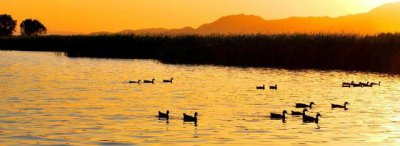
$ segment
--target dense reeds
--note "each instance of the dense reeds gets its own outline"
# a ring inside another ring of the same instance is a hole
[[[369,35],[341,34],[283,34],[265,35],[261,34],[247,35],[122,35],[78,36],[44,36],[26,37],[22,36],[14,37],[4,37],[0,38],[0,49],[39,51],[60,51],[64,52],[71,57],[94,57],[117,58],[141,58],[156,59],[166,63],[189,64],[205,64],[250,67],[269,67],[293,69],[313,69],[330,70],[334,69],[343,70],[366,71],[396,73],[400,73],[400,34],[388,34]]]

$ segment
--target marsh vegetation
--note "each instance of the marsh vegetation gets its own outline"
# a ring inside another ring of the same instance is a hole
[[[59,51],[64,52],[70,57],[122,58],[155,59],[165,63],[182,64],[203,64],[246,67],[267,67],[293,69],[349,70],[400,73],[400,34],[384,33],[375,35],[337,34],[276,34],[266,35],[262,34],[242,35],[125,35],[105,35],[43,36],[26,36],[0,37],[0,49],[7,50],[54,51]]]

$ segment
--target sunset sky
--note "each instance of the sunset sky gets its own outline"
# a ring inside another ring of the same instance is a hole
[[[2,0],[0,3],[0,13],[6,13],[11,15],[20,22],[26,18],[33,18],[38,19],[46,25],[50,34],[55,33],[87,33],[99,31],[106,31],[115,32],[127,29],[156,28],[179,28],[187,26],[193,27],[197,27],[202,24],[211,22],[223,16],[242,13],[247,14],[258,15],[266,19],[270,19],[283,18],[293,16],[329,16],[334,17],[351,14],[366,12],[382,4],[390,2],[398,2],[399,0]]]

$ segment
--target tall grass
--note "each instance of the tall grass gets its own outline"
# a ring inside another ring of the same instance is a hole
[[[205,64],[235,66],[250,67],[269,67],[293,69],[313,69],[330,70],[334,69],[345,70],[400,73],[400,34],[383,33],[375,35],[335,34],[276,34],[266,35],[262,34],[244,35],[135,35],[131,35],[71,36],[4,37],[0,38],[0,49],[24,50],[37,51],[62,51],[71,57],[95,57],[118,58],[140,58],[157,59],[165,63],[188,64]]]

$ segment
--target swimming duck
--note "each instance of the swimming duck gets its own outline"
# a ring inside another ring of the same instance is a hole
[[[169,79],[171,80],[163,80],[164,83],[172,83],[173,78]]]
[[[351,87],[351,83],[343,82],[342,85],[342,87],[349,87],[350,88]]]
[[[335,104],[331,104],[331,108],[345,108],[343,109],[347,110],[347,105],[349,105],[349,103],[347,102],[345,102],[344,105]]]
[[[195,112],[194,116],[186,115],[188,114],[183,113],[183,118],[184,122],[193,122],[197,123],[197,118],[198,114],[199,113]]]
[[[285,119],[285,114],[287,114],[287,111],[285,110],[283,110],[282,114],[272,113],[270,113],[270,118],[273,119]]]
[[[355,87],[362,87],[362,83],[360,81],[358,84],[354,83],[352,83],[352,86]]]
[[[151,79],[153,80],[144,80],[144,83],[153,83],[154,84],[155,79]]]
[[[262,86],[257,86],[256,89],[261,90],[265,90],[265,84]]]
[[[129,81],[129,83],[131,83],[140,84],[141,80],[137,80],[139,81]]]
[[[316,122],[314,123],[318,124],[319,118],[320,117],[321,117],[323,116],[319,113],[318,112],[315,118],[311,116],[305,115],[303,117],[303,122],[305,123],[309,123]]]
[[[292,115],[303,115],[304,116],[306,111],[307,112],[309,111],[307,109],[303,109],[303,112],[301,112],[293,111],[292,109],[291,114]]]
[[[373,87],[373,85],[371,83],[367,82],[368,83],[362,86],[364,87]]]
[[[371,84],[372,86],[375,85],[379,85],[380,87],[381,81],[377,82],[379,83],[372,82]]]
[[[269,88],[272,90],[277,90],[278,88],[276,83],[275,86],[270,86]]]
[[[159,120],[161,118],[169,119],[169,110],[167,110],[166,113],[162,113],[160,110],[158,113]]]
[[[313,102],[312,101],[309,105],[302,103],[296,103],[296,108],[310,108],[311,110],[312,106],[313,105],[317,105]]]
[[[362,88],[363,87],[373,87],[372,83],[368,82],[364,83],[360,82]]]

